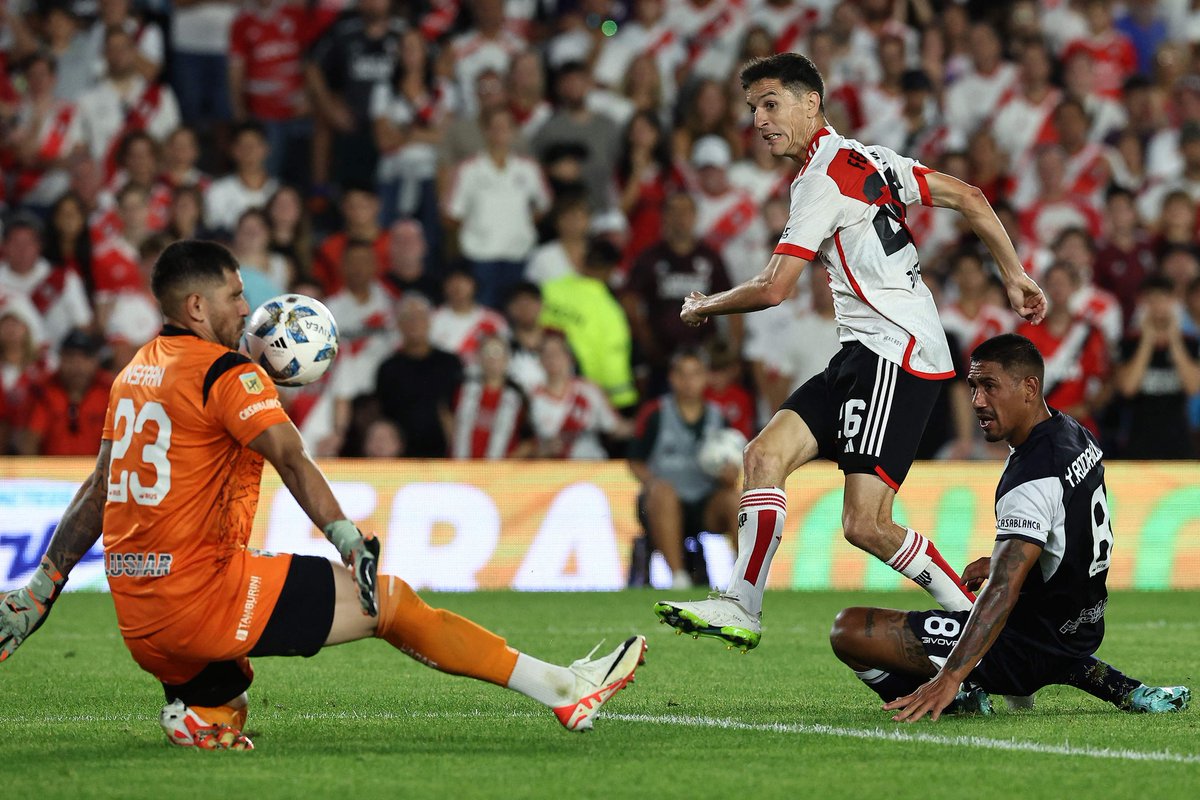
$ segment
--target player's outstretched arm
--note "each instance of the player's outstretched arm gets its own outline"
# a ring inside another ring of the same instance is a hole
[[[777,253],[772,256],[765,269],[757,276],[726,291],[707,296],[697,292],[691,293],[684,301],[680,315],[682,321],[691,326],[699,326],[710,316],[752,312],[779,305],[790,293],[809,262],[799,257]]]
[[[1037,325],[1046,316],[1045,296],[1035,282],[1026,274],[1008,234],[980,189],[943,173],[929,172],[925,176],[933,206],[954,209],[963,215],[972,229],[986,245],[996,261],[1012,307],[1021,317]]]
[[[4,661],[31,635],[42,625],[66,582],[69,573],[101,536],[103,511],[107,489],[111,441],[102,440],[95,469],[80,487],[56,527],[46,552],[27,585],[4,595],[0,602],[0,662]]]
[[[352,569],[359,591],[359,599],[365,614],[375,616],[377,612],[376,597],[379,544],[374,536],[364,536],[346,516],[323,474],[310,456],[296,427],[290,421],[273,424],[251,441],[248,446],[272,464],[291,493],[312,521],[336,547],[345,565]]]
[[[913,693],[884,705],[885,710],[896,710],[895,721],[916,722],[928,713],[935,722],[947,706],[952,702],[964,681],[994,643],[1018,599],[1023,581],[1043,550],[1040,545],[1018,539],[1008,539],[997,543],[991,556],[989,579],[977,598],[960,638],[936,676]]]

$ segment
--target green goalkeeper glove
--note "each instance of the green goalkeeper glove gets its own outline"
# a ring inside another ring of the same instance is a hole
[[[5,594],[0,602],[0,662],[5,660],[33,633],[40,627],[46,618],[54,601],[62,591],[66,579],[48,557],[44,556],[27,586]]]
[[[371,616],[377,616],[376,594],[377,588],[377,571],[380,548],[378,539],[372,534],[364,536],[350,520],[337,520],[325,526],[323,532],[329,540],[337,549],[345,565],[351,568],[358,588],[359,598],[364,614]]]

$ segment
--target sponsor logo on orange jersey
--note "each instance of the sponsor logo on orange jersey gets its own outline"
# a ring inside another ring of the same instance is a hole
[[[106,553],[105,564],[105,574],[110,577],[161,577],[169,574],[173,558],[172,553],[138,552],[128,552],[124,553]]]
[[[246,420],[258,413],[264,410],[282,407],[280,402],[276,397],[268,400],[259,401],[246,407],[239,412],[239,419]]]
[[[247,593],[242,612],[235,635],[236,641],[247,641],[249,634],[249,629],[251,625],[258,600],[262,580],[260,576],[255,575],[250,577]]]

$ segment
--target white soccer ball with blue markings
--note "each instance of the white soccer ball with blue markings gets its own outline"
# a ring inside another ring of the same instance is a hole
[[[329,367],[338,351],[338,334],[336,322],[328,308],[316,299],[298,294],[284,294],[268,300],[253,312],[247,320],[241,351],[264,369],[276,384],[283,386],[301,386],[319,379]]]
[[[706,436],[701,445],[698,455],[699,466],[708,476],[719,477],[730,465],[741,469],[743,458],[743,451],[747,444],[747,439],[738,429],[728,427],[716,431]]]

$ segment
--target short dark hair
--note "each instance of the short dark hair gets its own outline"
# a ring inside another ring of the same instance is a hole
[[[585,257],[585,266],[595,269],[611,269],[621,263],[622,257],[620,249],[606,237],[594,236],[589,239]]]
[[[268,139],[265,126],[260,122],[254,119],[248,119],[236,124],[231,131],[229,140],[231,144],[235,142],[245,133],[251,133],[255,134],[266,143]]]
[[[1045,369],[1043,357],[1034,343],[1026,337],[1016,333],[1004,333],[986,340],[977,346],[971,354],[971,362],[989,362],[999,364],[1008,374],[1023,377],[1031,375],[1037,378],[1040,386],[1044,384],[1044,373]]]
[[[778,79],[784,87],[798,96],[806,92],[815,91],[821,99],[822,111],[825,88],[823,79],[818,69],[810,59],[802,54],[789,52],[776,54],[766,57],[752,59],[743,66],[740,75],[742,89],[747,89],[755,82],[766,79]]]
[[[171,314],[179,302],[199,284],[216,284],[224,281],[226,272],[238,271],[238,262],[226,247],[216,242],[196,240],[180,240],[169,245],[158,258],[154,266],[151,282],[152,291],[164,313]]]
[[[1139,295],[1143,295],[1154,292],[1158,292],[1170,295],[1174,293],[1175,286],[1170,279],[1162,275],[1155,274],[1151,274],[1142,281],[1139,286]]]

